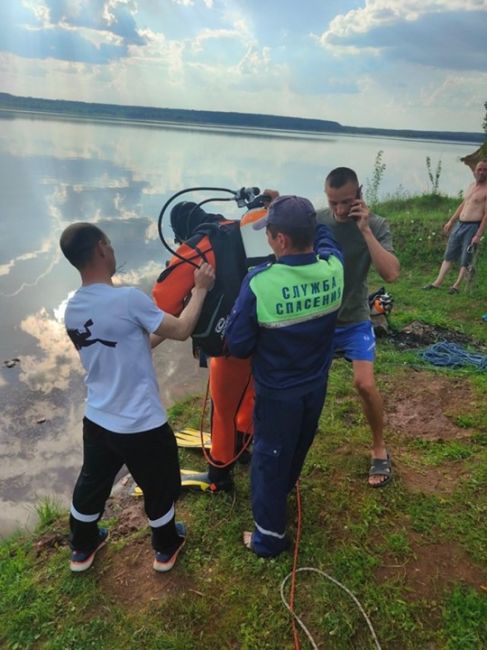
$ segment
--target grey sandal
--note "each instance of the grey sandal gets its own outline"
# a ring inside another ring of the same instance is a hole
[[[386,459],[372,458],[371,465],[369,471],[369,477],[376,476],[381,476],[385,479],[379,483],[375,484],[368,483],[369,486],[373,488],[378,488],[385,487],[392,479],[393,472],[392,471],[392,461],[391,457],[388,453]]]

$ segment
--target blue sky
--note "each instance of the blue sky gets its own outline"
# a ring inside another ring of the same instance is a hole
[[[335,120],[346,125],[481,132],[487,91],[487,0],[0,0],[0,91],[21,95],[98,102],[276,114]]]

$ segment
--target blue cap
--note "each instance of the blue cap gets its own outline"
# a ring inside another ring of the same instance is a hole
[[[274,225],[277,227],[282,227],[286,232],[316,225],[316,212],[311,202],[306,198],[293,195],[279,196],[270,204],[267,215],[253,224],[253,229],[259,230],[269,225]]]

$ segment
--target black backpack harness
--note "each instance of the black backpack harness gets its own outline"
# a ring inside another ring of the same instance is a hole
[[[240,225],[238,221],[224,221],[215,223],[203,223],[196,227],[189,239],[185,241],[186,245],[194,249],[195,253],[189,260],[202,260],[208,262],[205,252],[199,247],[201,241],[206,235],[210,242],[215,258],[215,284],[211,291],[206,296],[199,319],[192,335],[193,348],[201,351],[208,356],[223,356],[227,354],[224,343],[224,336],[227,323],[233,305],[238,295],[242,281],[247,272],[246,258],[240,231]],[[178,265],[188,262],[185,260],[174,264],[166,268],[158,278],[158,282],[162,282]]]

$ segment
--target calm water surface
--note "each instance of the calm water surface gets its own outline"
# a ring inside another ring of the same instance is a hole
[[[66,225],[79,220],[94,221],[111,236],[120,268],[116,282],[133,284],[149,292],[167,257],[157,235],[157,217],[164,202],[175,192],[188,187],[209,185],[237,189],[243,186],[268,187],[307,196],[319,207],[324,204],[322,189],[324,175],[336,165],[354,166],[364,184],[371,177],[376,153],[383,149],[386,170],[380,189],[382,196],[403,188],[415,194],[429,190],[425,158],[430,155],[434,169],[439,158],[442,162],[440,190],[453,196],[466,187],[472,176],[458,158],[476,148],[471,145],[357,137],[312,136],[289,133],[280,138],[274,133],[230,132],[89,123],[23,118],[0,120],[0,182],[2,205],[0,228],[0,308],[1,320],[0,357],[0,535],[35,521],[35,503],[48,495],[67,505],[81,459],[81,419],[83,411],[84,387],[79,359],[65,333],[61,320],[67,298],[79,285],[77,272],[65,261],[58,249],[59,236]],[[165,343],[154,353],[163,399],[166,405],[203,386],[207,376],[192,360],[188,344]],[[241,212],[233,203],[222,203],[208,208],[238,218]],[[11,369],[2,362],[16,358],[20,360]],[[202,199],[203,195],[185,195],[185,200]],[[166,224],[164,232],[170,239],[171,233]]]

